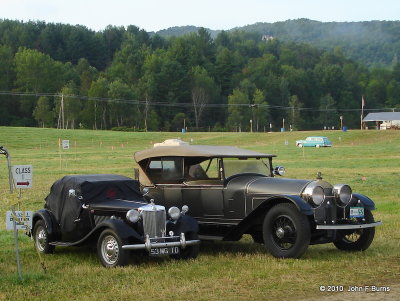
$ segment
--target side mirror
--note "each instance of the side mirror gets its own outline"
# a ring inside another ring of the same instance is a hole
[[[278,166],[274,168],[274,175],[276,175],[283,176],[285,173],[286,172],[284,167],[282,166]]]

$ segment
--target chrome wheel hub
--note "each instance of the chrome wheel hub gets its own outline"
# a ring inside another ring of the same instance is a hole
[[[45,249],[46,243],[47,238],[45,229],[41,227],[37,230],[36,241],[36,246],[39,251],[43,251]]]
[[[116,263],[118,259],[119,255],[119,248],[117,240],[113,236],[109,235],[103,239],[101,247],[102,256],[106,263],[111,265]]]
[[[282,229],[281,227],[277,229],[276,232],[276,236],[281,239],[282,238],[285,236],[285,232],[283,228]]]

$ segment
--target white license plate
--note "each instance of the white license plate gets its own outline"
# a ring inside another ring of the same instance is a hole
[[[364,216],[364,208],[362,207],[350,207],[350,218],[363,218]]]
[[[150,249],[150,255],[153,256],[159,256],[166,255],[179,254],[179,247],[164,247],[162,248],[154,248]]]

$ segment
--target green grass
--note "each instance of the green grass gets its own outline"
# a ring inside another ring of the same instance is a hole
[[[130,266],[111,270],[101,267],[94,251],[88,248],[56,248],[55,254],[43,256],[47,270],[43,271],[31,240],[21,232],[19,240],[24,281],[19,282],[16,270],[13,233],[5,230],[5,214],[12,204],[18,202],[17,194],[9,195],[8,190],[7,166],[5,156],[0,157],[0,255],[0,300],[121,300],[136,299],[185,300],[189,299],[210,300],[236,300],[297,299],[322,296],[318,288],[322,285],[376,285],[389,286],[397,283],[400,276],[400,194],[399,190],[400,168],[400,131],[379,131],[257,133],[127,133],[121,132],[0,127],[0,143],[11,152],[13,164],[33,164],[33,189],[22,191],[21,206],[23,210],[37,210],[43,207],[45,197],[54,181],[66,174],[97,173],[115,173],[132,176],[135,165],[133,153],[169,138],[178,138],[197,144],[232,145],[278,155],[274,165],[285,165],[288,177],[301,178],[314,178],[318,171],[322,172],[324,179],[332,183],[346,183],[352,185],[353,191],[368,195],[376,202],[375,220],[383,220],[384,225],[377,228],[376,237],[371,247],[364,253],[347,253],[339,251],[331,244],[311,246],[301,260],[288,259],[284,260],[276,259],[266,252],[262,246],[251,243],[251,239],[246,236],[239,242],[211,242],[202,244],[200,256],[196,260],[185,262],[161,258],[136,257]],[[311,135],[327,135],[333,142],[334,148],[295,148],[295,141]],[[70,139],[70,150],[59,151],[58,139]]]

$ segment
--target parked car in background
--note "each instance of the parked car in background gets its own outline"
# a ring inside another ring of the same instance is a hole
[[[36,249],[42,253],[52,253],[56,246],[79,246],[83,244],[97,244],[97,251],[101,264],[106,267],[122,266],[128,263],[130,251],[137,250],[146,250],[151,256],[168,255],[177,259],[187,259],[197,257],[199,250],[199,241],[197,237],[198,227],[197,221],[185,214],[189,209],[185,205],[181,210],[174,206],[169,207],[168,216],[164,207],[145,200],[140,190],[138,182],[125,176],[115,175],[74,175],[64,177],[53,184],[43,209],[36,212],[33,217],[32,233]]]
[[[332,146],[332,142],[326,137],[320,136],[311,136],[309,137],[308,137],[304,140],[297,140],[296,142],[296,146],[301,147],[318,147],[316,148],[323,147],[330,147]]]
[[[250,234],[255,242],[263,244],[273,256],[281,258],[300,258],[311,244],[333,243],[338,249],[348,251],[362,251],[369,247],[374,238],[375,228],[381,222],[375,222],[372,213],[375,208],[374,202],[366,196],[354,193],[348,185],[344,184],[333,185],[323,180],[321,176],[314,180],[308,180],[281,178],[284,173],[284,168],[280,166],[274,167],[273,162],[274,155],[228,146],[192,145],[179,140],[168,140],[150,149],[136,152],[134,157],[139,166],[138,175],[142,187],[148,189],[156,201],[167,208],[187,204],[191,207],[191,214],[199,223],[199,238],[203,240],[214,240],[237,241],[245,234]]]

